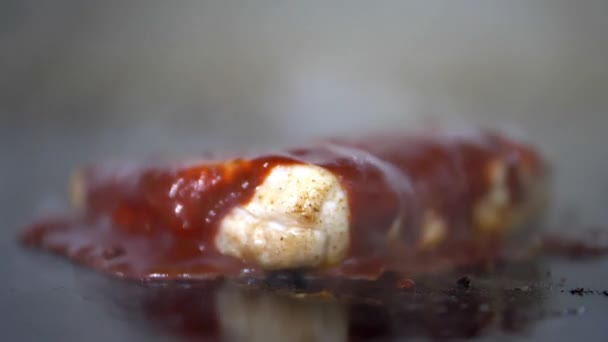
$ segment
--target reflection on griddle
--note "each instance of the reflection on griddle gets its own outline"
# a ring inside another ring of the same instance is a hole
[[[404,279],[394,274],[385,274],[379,280],[312,279],[293,273],[279,273],[263,278],[251,278],[232,281],[219,281],[184,283],[121,284],[126,291],[112,291],[118,305],[131,318],[136,317],[144,329],[187,339],[273,341],[350,341],[401,337],[470,338],[492,332],[519,333],[525,331],[532,323],[546,316],[542,303],[547,291],[544,277],[536,264],[527,264],[480,274],[469,273],[466,278],[460,273],[417,278],[413,286],[403,287]],[[132,301],[130,305],[123,304],[128,300]]]
[[[216,295],[217,312],[220,319],[223,336],[230,340],[267,341],[346,341],[348,336],[348,315],[347,308],[334,300],[312,299],[297,299],[279,295],[264,291],[248,291],[229,285],[221,289]]]

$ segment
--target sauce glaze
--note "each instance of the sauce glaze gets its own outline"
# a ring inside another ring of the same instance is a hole
[[[530,197],[528,180],[545,177],[546,166],[533,148],[492,132],[479,132],[468,136],[434,134],[403,136],[386,136],[356,140],[333,140],[309,148],[295,149],[282,153],[249,157],[220,162],[203,162],[193,165],[145,167],[128,173],[113,172],[94,167],[84,170],[84,210],[77,214],[39,222],[31,226],[21,238],[25,244],[47,249],[81,263],[117,276],[138,279],[194,279],[249,274],[261,272],[231,257],[221,255],[214,246],[214,239],[223,216],[235,206],[246,203],[274,166],[301,163],[308,163],[324,167],[336,175],[347,192],[351,215],[350,222],[351,245],[348,257],[343,264],[325,272],[349,276],[375,276],[387,269],[407,272],[435,266],[483,262],[497,256],[505,238],[503,232],[487,235],[476,231],[472,217],[473,208],[491,188],[492,182],[488,174],[490,165],[497,160],[507,167],[506,185],[514,208],[523,203]],[[430,210],[439,215],[447,224],[447,239],[430,252],[418,249],[424,213]],[[399,238],[389,244],[387,236],[391,230],[397,229]]]

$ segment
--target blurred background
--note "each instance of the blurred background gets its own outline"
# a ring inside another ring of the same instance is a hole
[[[36,321],[38,330],[60,338],[67,330],[75,340],[86,335],[89,327],[98,329],[98,339],[115,337],[102,328],[96,309],[85,307],[67,291],[48,294],[47,287],[72,288],[61,271],[39,272],[40,260],[22,258],[13,236],[36,215],[61,207],[68,174],[80,164],[104,159],[140,157],[151,155],[294,144],[314,137],[391,129],[408,129],[429,122],[443,122],[447,125],[481,124],[521,132],[546,152],[556,169],[556,222],[566,213],[575,213],[583,223],[605,224],[608,219],[608,147],[608,2],[555,0],[523,1],[229,1],[70,1],[2,0],[0,6],[0,179],[3,230],[0,236],[0,269],[6,277],[0,307],[12,308],[8,322],[18,336],[38,336],[25,322]],[[603,318],[596,316],[574,328],[560,325],[566,337],[599,325]],[[61,330],[74,316],[85,317],[77,328]],[[59,305],[74,315],[54,316],[53,305]],[[550,323],[538,329],[563,334]],[[32,307],[42,310],[38,320],[31,315]],[[118,323],[102,315],[109,328]],[[585,278],[593,282],[593,272]],[[123,323],[123,331],[132,331]]]
[[[0,182],[14,186],[14,172],[37,187],[37,201],[63,190],[65,175],[78,164],[102,158],[118,158],[179,151],[183,153],[284,143],[291,144],[317,136],[387,129],[406,129],[429,121],[506,127],[521,131],[543,147],[555,163],[559,181],[558,197],[565,202],[589,204],[580,210],[608,219],[604,211],[608,182],[602,179],[608,164],[608,153],[604,146],[604,131],[608,126],[608,3],[604,1],[468,1],[463,3],[415,1],[284,2],[280,1],[61,1],[3,0],[0,5],[0,110],[4,164]],[[24,196],[17,191],[10,196]]]

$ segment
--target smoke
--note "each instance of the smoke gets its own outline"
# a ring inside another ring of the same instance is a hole
[[[273,3],[200,2],[124,1],[120,6],[96,2],[56,2],[52,4],[29,0],[0,4],[1,25],[0,102],[2,153],[14,161],[2,170],[5,183],[16,175],[29,176],[38,190],[56,192],[68,172],[82,163],[111,158],[140,158],[198,154],[208,150],[236,150],[293,144],[320,136],[351,134],[380,130],[403,130],[436,123],[453,127],[474,124],[495,127],[511,126],[548,152],[561,171],[567,193],[599,204],[600,194],[592,196],[573,185],[597,178],[595,169],[605,169],[606,151],[589,152],[590,146],[600,146],[607,107],[608,75],[605,6],[602,2],[574,6],[568,2],[469,2],[465,4],[416,2],[376,4],[352,3],[345,7],[313,1],[290,6]],[[51,185],[41,180],[46,176],[54,180]]]

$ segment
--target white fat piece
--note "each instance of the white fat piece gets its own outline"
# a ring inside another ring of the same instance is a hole
[[[347,194],[336,176],[329,171],[319,166],[304,164],[284,165],[274,167],[262,184],[258,186],[251,200],[247,203],[233,208],[221,221],[215,242],[218,249],[222,254],[233,256],[260,267],[271,270],[306,267],[321,267],[336,264],[345,258],[350,242],[349,227],[349,211]]]

